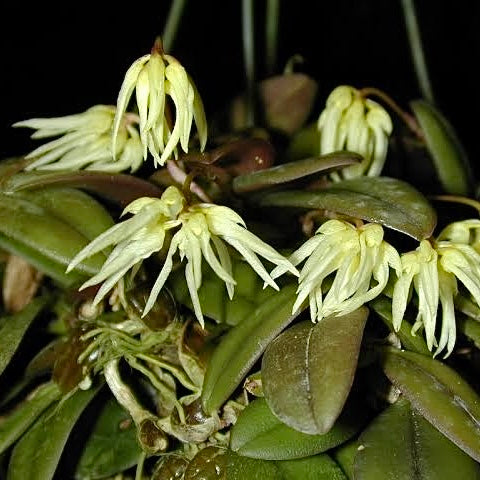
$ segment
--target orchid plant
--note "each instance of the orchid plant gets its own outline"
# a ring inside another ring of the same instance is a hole
[[[22,119],[12,126],[33,130],[32,139],[41,143],[32,151],[0,163],[0,238],[3,290],[0,324],[0,373],[3,379],[0,401],[0,479],[184,479],[345,479],[480,478],[480,398],[476,381],[480,340],[480,205],[473,195],[474,176],[452,126],[433,103],[422,56],[413,57],[423,97],[403,107],[377,87],[340,85],[318,103],[316,80],[288,65],[283,73],[259,81],[253,76],[253,1],[242,2],[246,92],[228,104],[229,121],[207,120],[202,97],[186,67],[170,51],[175,26],[185,4],[174,0],[164,35],[127,70],[115,105],[97,105],[65,117]],[[413,172],[419,158],[430,161],[431,191],[420,191],[416,177],[401,175],[397,165],[409,163]],[[403,1],[410,42],[420,49],[413,1]],[[280,2],[270,0],[268,23],[274,25]],[[274,45],[278,31],[271,28],[269,42]],[[454,216],[444,206],[455,204]]]

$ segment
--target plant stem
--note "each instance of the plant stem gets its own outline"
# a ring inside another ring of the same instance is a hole
[[[279,14],[279,0],[267,0],[266,23],[266,64],[267,74],[269,75],[273,74],[275,68],[277,57]]]
[[[184,10],[187,0],[172,0],[169,12],[162,36],[163,46],[166,52],[168,52],[172,49],[178,29],[178,26]]]
[[[375,96],[380,99],[393,111],[397,114],[417,137],[419,140],[424,141],[424,135],[423,131],[416,120],[414,116],[403,110],[391,97],[381,90],[377,88],[373,87],[365,87],[360,90],[359,93],[361,97],[366,98],[370,96]]]
[[[426,63],[415,9],[414,0],[401,0],[408,38],[413,62],[416,75],[422,95],[427,101],[434,103],[434,97]]]
[[[247,84],[247,115],[246,122],[248,128],[254,126],[255,120],[255,68],[254,45],[254,17],[253,0],[242,0],[242,28],[243,46],[245,69]]]
[[[146,453],[144,452],[143,451],[140,455],[136,470],[135,479],[136,480],[142,480],[143,476],[143,467],[146,456]]]

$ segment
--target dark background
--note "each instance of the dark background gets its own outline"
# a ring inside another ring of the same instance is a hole
[[[2,28],[0,32],[2,59],[1,75],[2,109],[0,115],[0,157],[24,153],[33,147],[25,130],[9,128],[13,122],[37,116],[56,116],[79,112],[98,103],[114,103],[126,69],[135,59],[148,52],[156,35],[162,32],[170,1],[107,4],[65,3],[61,6],[42,3],[27,7],[19,2],[1,7]],[[406,108],[408,100],[420,96],[412,66],[399,0],[339,0],[318,2],[299,0],[284,0],[281,5],[279,58],[277,72],[281,71],[288,58],[300,53],[306,61],[298,70],[310,73],[319,83],[319,110],[330,90],[340,84],[350,84],[357,87],[375,86],[384,90]],[[479,154],[478,137],[480,110],[478,68],[480,61],[480,0],[458,1],[417,0],[417,10],[437,105],[454,124],[475,165]],[[171,54],[179,58],[195,80],[205,102],[208,115],[220,108],[225,101],[242,90],[244,86],[241,43],[240,0],[196,1],[190,0]],[[262,58],[264,1],[257,0],[258,77],[264,77]]]

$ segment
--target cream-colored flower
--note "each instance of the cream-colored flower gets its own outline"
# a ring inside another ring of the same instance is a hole
[[[456,323],[454,307],[454,299],[458,292],[457,279],[461,282],[470,293],[480,307],[480,255],[472,246],[461,242],[468,239],[460,234],[468,230],[470,221],[457,222],[446,227],[439,236],[437,241],[423,240],[416,250],[402,255],[402,272],[394,287],[392,307],[394,329],[399,330],[410,296],[410,288],[413,280],[414,288],[418,297],[418,314],[412,330],[413,333],[423,326],[428,347],[431,351],[433,346],[437,346],[435,355],[447,348],[446,356],[450,355],[454,348],[456,337]],[[435,337],[437,324],[437,315],[439,300],[442,307],[442,323],[438,345]],[[447,240],[448,236],[455,240]]]
[[[327,100],[325,108],[319,117],[317,125],[320,133],[320,155],[342,150],[346,150],[360,154],[364,157],[360,164],[350,166],[342,169],[341,174],[344,179],[352,178],[364,175],[373,176],[379,176],[384,166],[388,148],[388,140],[393,128],[391,119],[387,112],[381,105],[370,99],[362,97],[357,89],[350,86],[339,86],[332,91]],[[339,181],[342,177],[337,173],[330,175],[334,181]]]
[[[112,245],[116,245],[98,274],[82,285],[82,289],[104,281],[93,302],[98,303],[122,277],[132,268],[138,268],[139,263],[163,247],[168,230],[177,229],[171,240],[164,264],[151,291],[143,314],[146,315],[153,306],[173,267],[173,258],[177,251],[181,261],[186,260],[185,275],[195,314],[200,323],[204,322],[197,291],[202,283],[202,262],[204,258],[216,274],[225,282],[228,294],[232,299],[235,282],[232,276],[232,266],[226,243],[236,249],[264,281],[274,288],[278,289],[276,284],[265,269],[257,255],[297,275],[297,271],[289,261],[260,239],[247,230],[242,218],[230,208],[211,204],[201,204],[185,207],[185,199],[177,187],[169,187],[160,199],[148,198],[138,199],[127,207],[124,211],[135,214],[132,218],[112,227],[84,248],[70,263],[68,271],[74,268],[79,262]]]
[[[130,169],[132,173],[137,170],[143,162],[142,147],[139,134],[134,125],[136,116],[128,115],[120,115],[118,138],[116,146],[116,161],[112,155],[111,150],[112,128],[116,110],[114,106],[97,105],[80,114],[54,118],[36,118],[15,123],[13,127],[25,127],[38,130],[31,137],[35,139],[40,139],[60,136],[60,138],[51,141],[39,147],[27,155],[26,159],[34,159],[28,166],[26,170],[76,170],[84,168],[90,170],[97,170],[109,172],[117,172]]]
[[[143,155],[146,160],[148,150],[154,158],[155,164],[163,165],[172,154],[176,154],[179,142],[183,152],[188,152],[190,134],[193,120],[195,122],[199,136],[201,150],[205,147],[207,139],[207,124],[202,100],[193,82],[181,64],[173,57],[164,53],[161,44],[157,41],[151,53],[136,60],[127,71],[117,99],[117,113],[114,124],[112,146],[112,151],[116,152],[119,139],[118,134],[121,122],[121,116],[125,111],[135,89],[136,95],[136,101],[140,118],[140,134],[143,147]],[[167,111],[168,107],[167,96],[171,97],[175,110],[175,122],[173,126],[169,124]]]
[[[311,319],[316,322],[331,314],[343,315],[353,311],[379,295],[384,289],[388,281],[390,267],[400,270],[400,258],[396,250],[389,244],[383,240],[383,228],[376,224],[366,224],[358,228],[346,221],[329,220],[318,229],[315,236],[306,241],[302,246],[288,258],[296,266],[305,261],[299,279],[298,295],[292,311],[297,311],[305,300],[309,297]],[[325,279],[334,273],[336,274],[324,299],[322,289]],[[284,273],[283,267],[278,267],[271,272],[272,279]],[[376,283],[372,286],[372,277]]]

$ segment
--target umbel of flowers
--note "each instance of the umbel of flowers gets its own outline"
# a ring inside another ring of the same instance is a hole
[[[157,40],[150,54],[145,55],[134,62],[127,72],[119,93],[116,107],[97,105],[80,114],[56,118],[46,118],[32,119],[16,123],[14,127],[26,127],[38,130],[31,137],[37,139],[61,136],[41,146],[30,153],[26,158],[34,160],[27,169],[56,170],[76,170],[84,168],[92,170],[119,172],[129,169],[133,172],[139,169],[148,152],[153,156],[155,164],[163,165],[174,153],[176,157],[178,144],[187,153],[193,121],[197,127],[201,151],[205,148],[207,137],[207,124],[202,100],[194,83],[182,65],[172,56],[163,51],[161,41]],[[127,107],[135,90],[138,113],[127,112]]]
[[[168,231],[175,231],[170,241],[167,254],[162,268],[150,293],[143,315],[148,314],[173,268],[173,260],[177,250],[181,261],[186,259],[185,278],[192,301],[196,317],[203,326],[204,320],[197,291],[202,284],[202,257],[206,260],[214,272],[225,282],[228,294],[232,298],[236,281],[232,278],[232,264],[226,243],[236,249],[262,279],[270,286],[278,290],[278,286],[267,272],[256,254],[298,276],[296,268],[285,258],[255,235],[248,231],[244,222],[238,214],[228,207],[211,204],[199,204],[188,206],[183,195],[176,187],[172,186],[166,189],[161,198],[139,198],[126,207],[124,213],[134,213],[133,217],[112,227],[89,244],[73,259],[68,268],[68,272],[86,258],[110,246],[115,245],[99,273],[86,282],[81,289],[104,282],[93,302],[98,303],[123,276],[132,268],[138,268],[143,260],[162,249]]]

